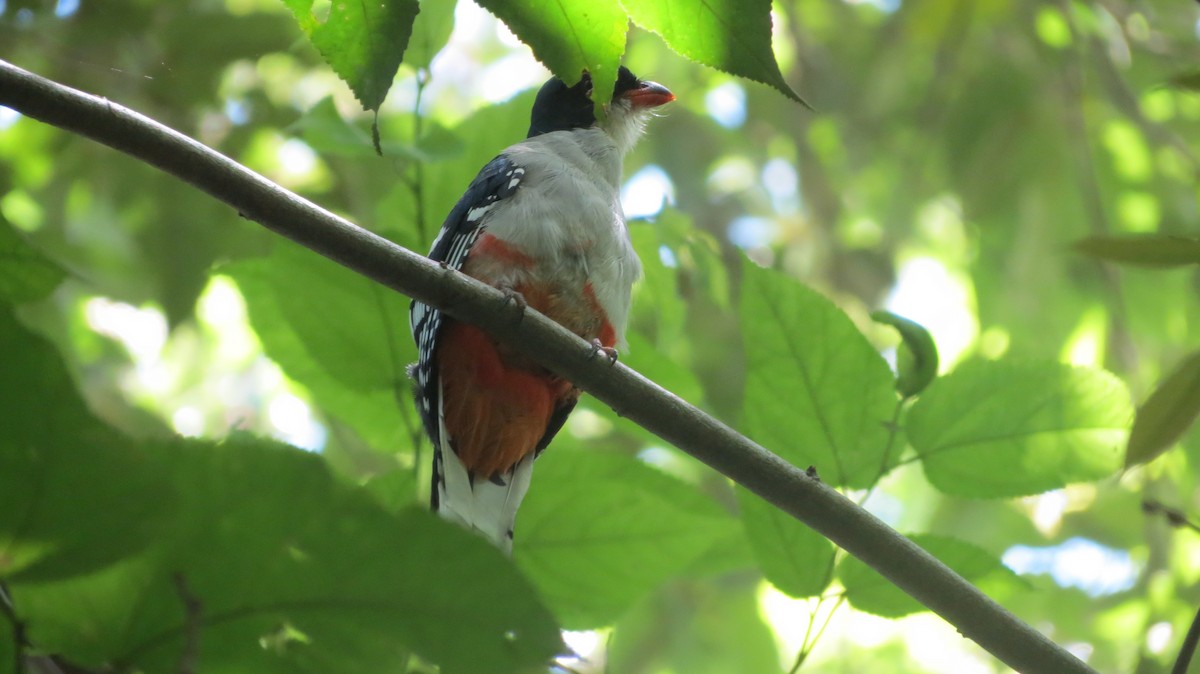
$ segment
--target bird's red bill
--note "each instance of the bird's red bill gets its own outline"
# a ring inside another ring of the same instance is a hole
[[[657,83],[646,81],[637,88],[630,90],[625,96],[635,108],[647,108],[660,106],[675,100],[675,95],[667,88]]]

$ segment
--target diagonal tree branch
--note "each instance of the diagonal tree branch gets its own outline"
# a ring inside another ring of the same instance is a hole
[[[240,214],[387,287],[441,309],[457,319],[476,324],[520,352],[570,380],[605,404],[805,523],[871,567],[1015,670],[1029,674],[1095,674],[1091,668],[998,605],[931,555],[836,491],[623,365],[608,366],[607,359],[594,359],[590,345],[533,310],[520,320],[500,292],[372,234],[291,193],[228,158],[140,114],[99,97],[67,88],[0,60],[0,104],[33,118],[97,141],[162,169],[237,209]]]

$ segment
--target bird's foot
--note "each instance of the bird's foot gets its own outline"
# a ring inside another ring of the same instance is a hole
[[[608,360],[610,366],[615,365],[618,359],[619,353],[616,348],[603,345],[599,338],[591,340],[591,347],[590,358],[595,358],[598,354],[603,353]]]
[[[504,306],[511,304],[516,307],[518,314],[518,323],[522,320],[528,307],[528,303],[522,294],[516,290],[510,287],[499,288],[504,295]]]

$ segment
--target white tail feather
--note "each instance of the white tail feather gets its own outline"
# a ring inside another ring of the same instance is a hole
[[[519,461],[511,471],[501,476],[503,484],[498,484],[481,475],[472,478],[464,465],[450,446],[440,397],[438,409],[440,446],[435,448],[439,456],[435,463],[435,487],[438,491],[438,513],[443,517],[478,533],[490,541],[508,555],[512,552],[513,530],[517,511],[530,486],[535,455],[531,453]]]

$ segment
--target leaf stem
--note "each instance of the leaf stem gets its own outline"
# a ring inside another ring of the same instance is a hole
[[[431,243],[428,238],[424,198],[424,163],[423,159],[417,159],[414,164],[414,179],[408,183],[413,194],[415,207],[415,222],[420,242],[424,245]],[[423,116],[421,108],[424,93],[429,81],[429,71],[422,68],[417,70],[415,79],[416,85],[413,114],[413,141],[414,147],[418,144],[423,134]]]

